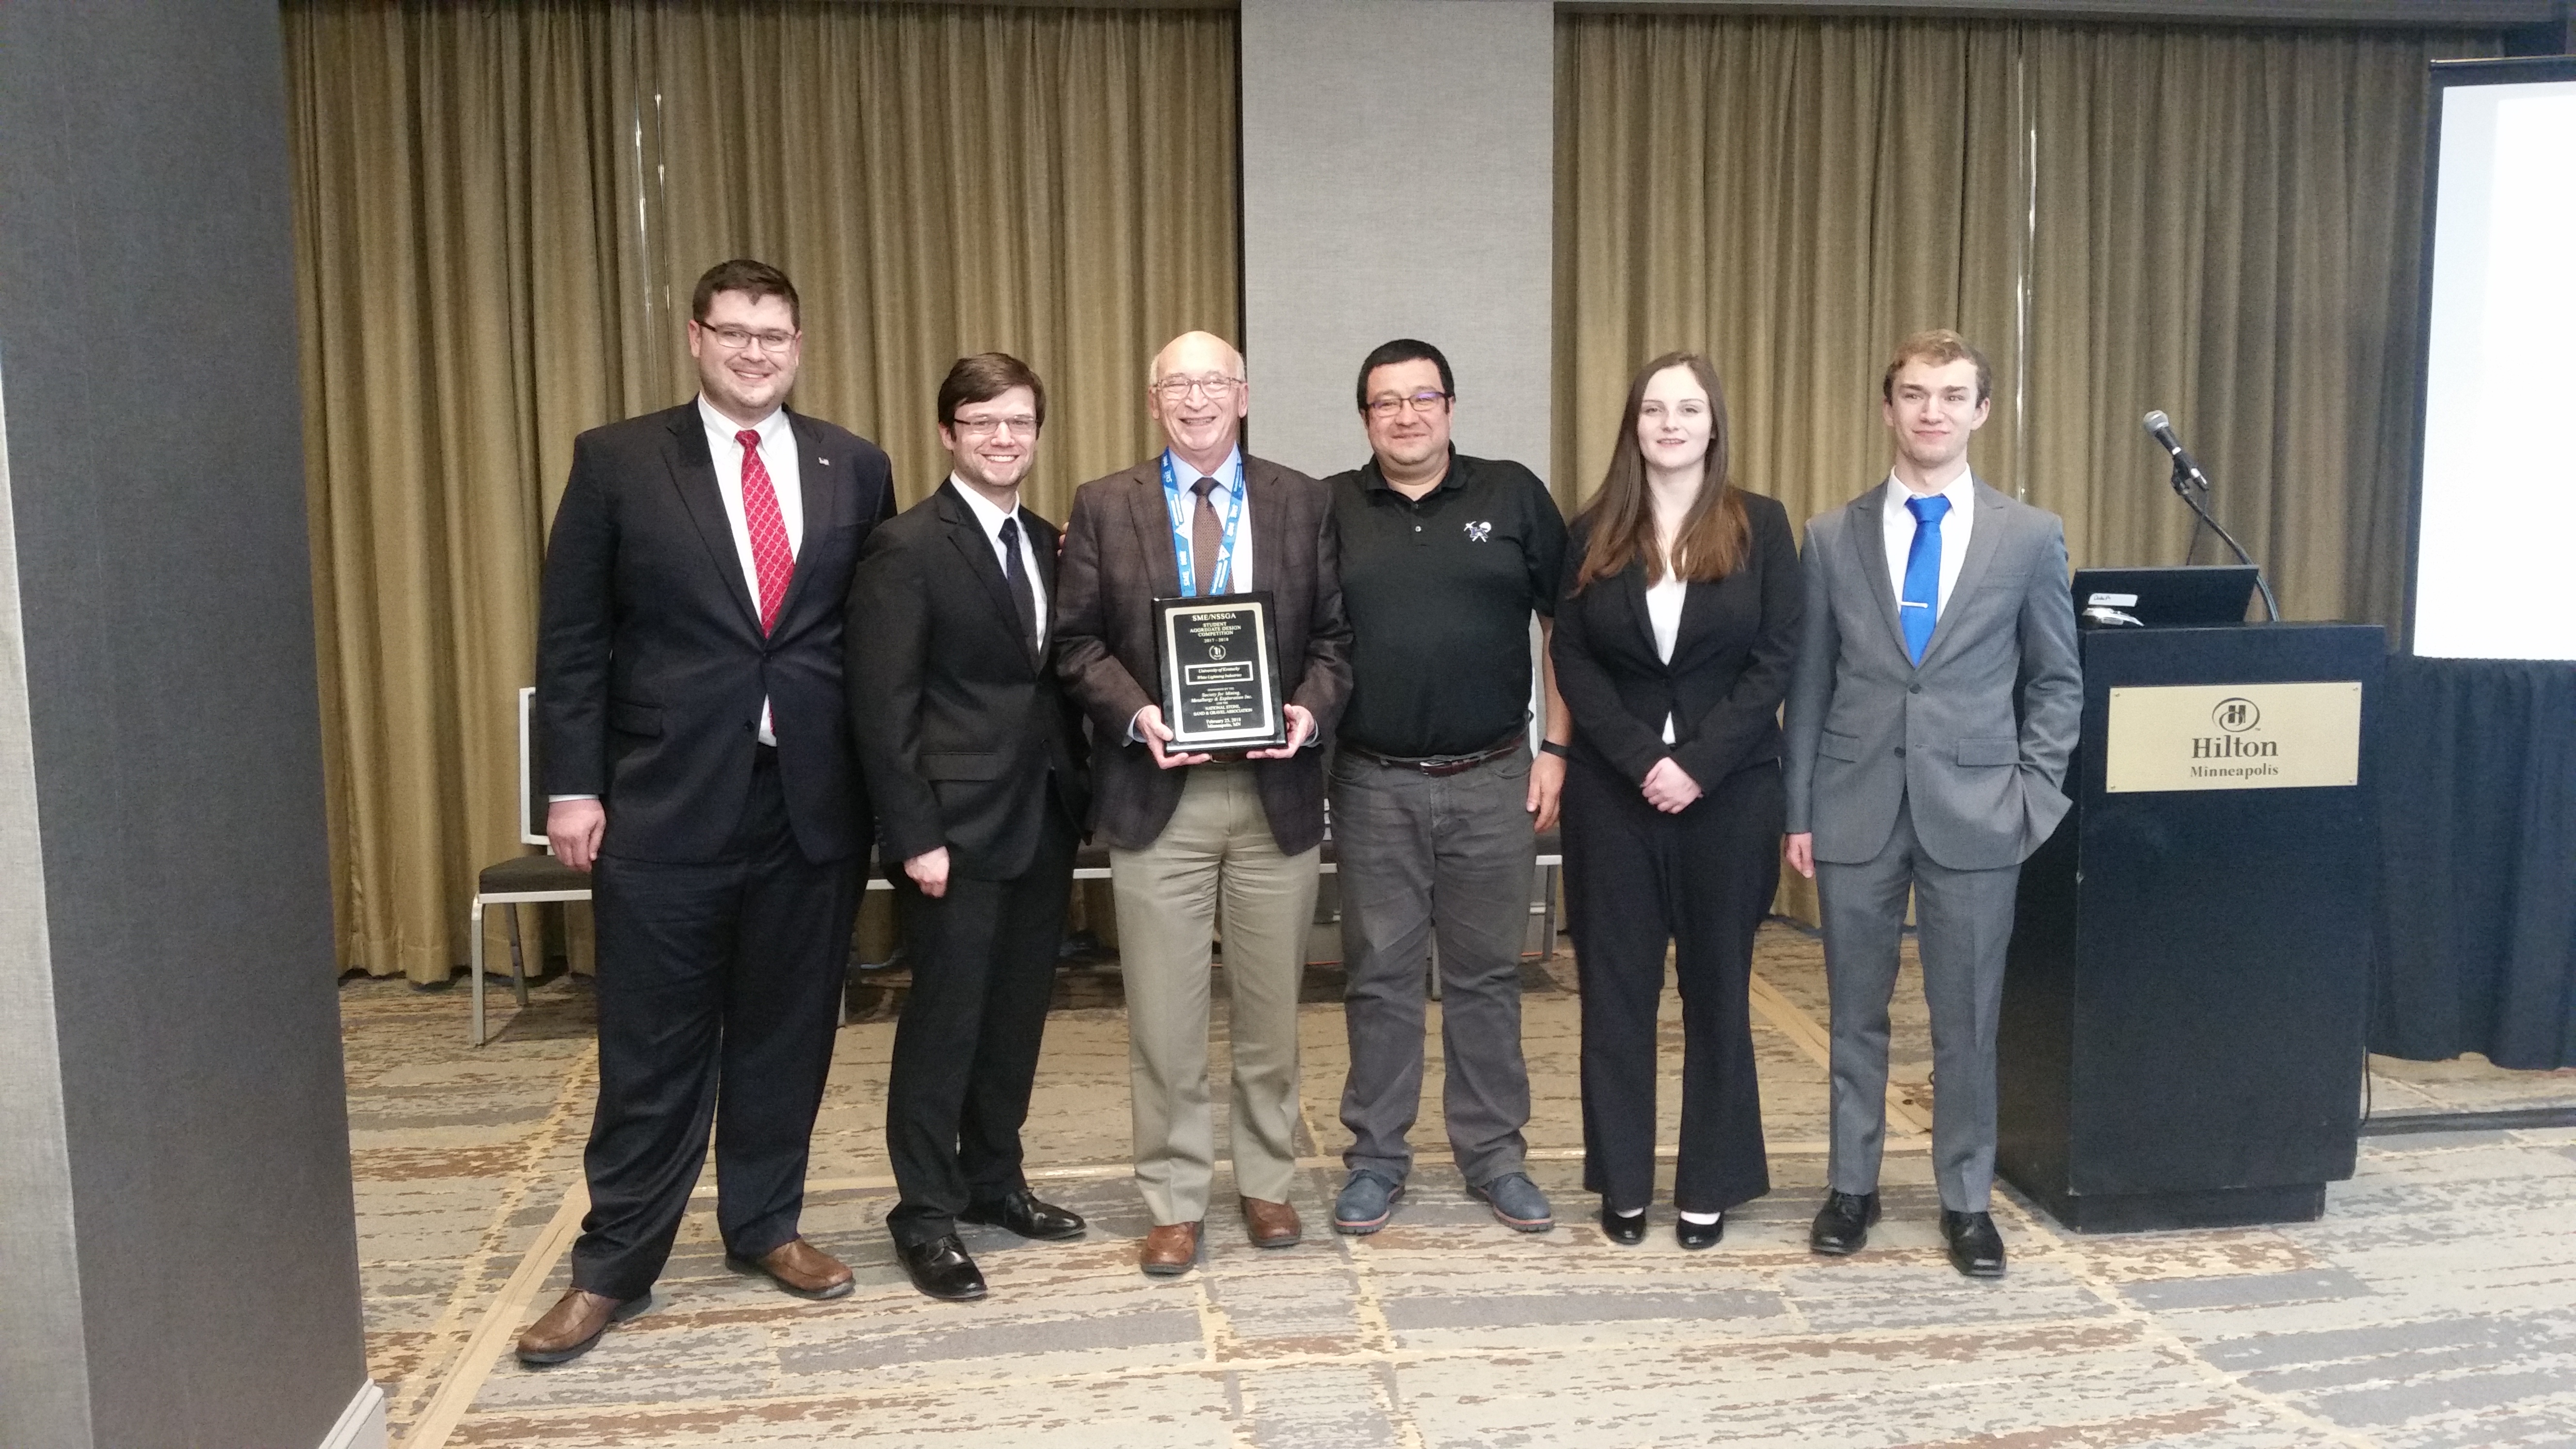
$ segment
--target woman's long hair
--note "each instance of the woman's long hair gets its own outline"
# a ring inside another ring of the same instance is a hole
[[[1718,374],[1707,358],[1691,352],[1672,352],[1648,362],[1634,377],[1603,484],[1577,517],[1590,523],[1589,539],[1574,588],[1577,593],[1599,579],[1618,576],[1635,560],[1644,561],[1650,581],[1667,571],[1691,582],[1716,582],[1740,567],[1749,548],[1750,523],[1739,494],[1729,483],[1729,436],[1727,410]],[[1687,368],[1709,395],[1712,426],[1701,489],[1677,532],[1674,560],[1661,558],[1637,426],[1644,393],[1654,375],[1677,366]]]

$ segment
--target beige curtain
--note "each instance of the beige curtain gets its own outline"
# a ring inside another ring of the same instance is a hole
[[[1153,447],[1140,381],[1152,348],[1184,327],[1235,333],[1234,20],[1229,13],[800,4],[466,4],[296,0],[285,7],[318,629],[341,965],[437,982],[465,958],[464,911],[475,870],[515,851],[513,692],[531,679],[535,592],[546,525],[579,429],[684,399],[694,387],[680,332],[694,278],[717,259],[752,254],[786,267],[803,292],[806,360],[795,404],[885,444],[907,503],[937,482],[934,390],[955,355],[998,347],[1028,358],[1050,383],[1050,420],[1031,503],[1060,519],[1075,482],[1129,462]]]
[[[2493,36],[2402,31],[2199,29],[1988,22],[1564,15],[1558,22],[1556,479],[1569,505],[1596,487],[1634,368],[1674,347],[1707,351],[1727,383],[1739,484],[1780,498],[1798,519],[1840,504],[1883,475],[1889,458],[1876,395],[1888,348],[1907,331],[1951,325],[1978,342],[1996,366],[1996,407],[1972,455],[1982,477],[2065,516],[2074,564],[2181,562],[2192,524],[2137,420],[2150,407],[2170,412],[2218,485],[2217,512],[2270,574],[2289,617],[2393,621],[2400,604],[2416,329],[2426,62],[2496,51]],[[1790,877],[1781,906],[1812,920],[1812,891]]]

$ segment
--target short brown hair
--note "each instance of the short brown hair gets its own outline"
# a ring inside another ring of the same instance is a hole
[[[791,314],[791,325],[801,328],[799,298],[793,284],[780,269],[760,261],[737,258],[718,263],[698,279],[693,295],[691,318],[702,325],[707,317],[713,300],[720,292],[742,292],[756,300],[765,296],[778,296],[784,300]]]
[[[938,424],[944,429],[953,428],[957,409],[963,405],[991,400],[1018,386],[1032,390],[1036,422],[1042,431],[1046,413],[1046,392],[1037,374],[1028,365],[1010,354],[994,351],[961,358],[954,363],[937,393]]]
[[[1899,343],[1882,379],[1882,401],[1893,403],[1893,379],[1906,364],[1919,363],[1937,367],[1963,360],[1974,362],[1976,379],[1976,401],[1982,403],[1990,398],[1992,391],[1992,371],[1987,358],[1957,332],[1949,329],[1932,329],[1913,334]]]

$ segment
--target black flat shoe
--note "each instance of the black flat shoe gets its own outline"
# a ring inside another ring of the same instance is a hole
[[[952,1233],[914,1245],[898,1245],[898,1255],[913,1285],[926,1296],[943,1301],[969,1301],[983,1298],[988,1291],[984,1278],[956,1235]]]
[[[1950,1262],[1961,1274],[1974,1278],[2001,1278],[2005,1272],[2005,1249],[1988,1212],[1967,1213],[1953,1212],[1945,1209],[1941,1216],[1941,1228]]]
[[[1833,1256],[1846,1256],[1857,1252],[1866,1244],[1868,1227],[1880,1219],[1880,1205],[1878,1193],[1858,1194],[1829,1191],[1826,1201],[1814,1220],[1809,1238],[1812,1252]]]
[[[1006,1197],[971,1205],[957,1216],[960,1222],[1001,1227],[1029,1240],[1060,1241],[1084,1236],[1088,1226],[1080,1214],[1046,1203],[1025,1188]]]
[[[1703,1224],[1677,1218],[1675,1226],[1676,1240],[1684,1250],[1702,1250],[1716,1245],[1722,1238],[1724,1223],[1722,1213],[1718,1221]]]
[[[1643,1241],[1646,1222],[1646,1214],[1643,1208],[1632,1214],[1619,1214],[1605,1206],[1599,1212],[1599,1221],[1604,1234],[1611,1242],[1623,1245],[1636,1245]]]

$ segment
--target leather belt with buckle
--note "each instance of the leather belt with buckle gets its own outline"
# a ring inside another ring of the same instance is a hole
[[[1442,778],[1459,774],[1476,767],[1514,754],[1523,747],[1523,737],[1517,733],[1485,751],[1466,755],[1413,758],[1388,756],[1347,741],[1339,747],[1353,754],[1381,765],[1417,771],[1428,777]]]

